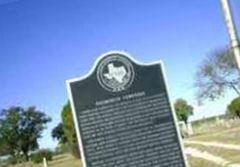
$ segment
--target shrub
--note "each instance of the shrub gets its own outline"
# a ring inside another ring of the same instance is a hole
[[[232,102],[228,105],[227,110],[232,116],[240,118],[240,97],[233,99]]]
[[[52,159],[53,154],[52,151],[44,149],[45,150],[40,150],[39,152],[32,154],[32,161],[35,163],[39,163],[43,162],[43,158],[45,157],[47,161],[51,161]]]
[[[10,164],[14,165],[18,163],[18,158],[16,157],[12,157],[12,156],[7,159],[8,164]]]
[[[73,156],[77,158],[81,158],[80,155],[79,148],[77,143],[73,143],[71,146],[71,151]]]
[[[5,161],[0,159],[0,167],[7,167],[8,165],[7,161],[5,159]]]

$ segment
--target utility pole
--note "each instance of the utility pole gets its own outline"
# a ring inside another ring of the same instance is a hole
[[[231,43],[231,47],[232,47],[236,62],[239,69],[240,71],[240,46],[238,38],[238,35],[236,29],[231,11],[231,7],[229,3],[229,0],[221,0],[221,1],[223,12],[225,19],[226,25],[228,29],[228,32],[230,37]]]

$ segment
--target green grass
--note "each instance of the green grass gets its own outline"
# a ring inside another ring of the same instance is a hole
[[[212,133],[205,134],[196,136],[188,139],[192,140],[212,142],[219,142],[229,144],[240,144],[240,129],[238,126],[237,128],[227,129]],[[220,148],[214,147],[210,147],[193,144],[188,144],[185,146],[198,149],[200,151],[206,151],[213,155],[221,157],[229,161],[231,161],[235,163],[240,163],[240,151],[237,151]],[[81,167],[81,161],[68,154],[62,154],[64,155],[60,155],[53,157],[53,161],[49,162],[49,167]],[[188,157],[189,166],[192,167],[215,167],[219,166],[217,165],[212,162],[205,160],[197,158],[192,157]],[[42,164],[38,164],[26,163],[25,164],[21,164],[13,166],[8,166],[11,167],[42,167]]]
[[[219,167],[219,165],[217,165],[209,161],[204,160],[199,158],[189,157],[187,157],[189,166],[192,167]]]
[[[191,140],[201,141],[214,142],[218,142],[228,144],[235,144],[240,145],[240,127],[236,128],[225,130],[220,131],[212,133],[211,133],[200,135],[195,136],[191,138],[188,139]]]
[[[75,158],[68,154],[62,154],[64,155],[59,155],[54,157],[53,159],[54,160],[49,163],[49,167],[82,167],[81,162],[81,161]],[[213,163],[212,162],[197,158],[192,157],[188,157],[188,162],[190,167],[217,167],[219,166]],[[8,166],[11,167],[42,167],[42,164],[38,164],[27,163],[23,164],[19,164],[14,166]]]
[[[53,157],[53,161],[50,161],[49,163],[49,167],[82,167],[81,161],[68,154],[62,154],[64,155],[60,155]],[[8,166],[11,167],[41,167],[44,165],[40,164],[26,163],[22,163],[24,164],[13,165],[15,166]]]
[[[81,167],[82,165],[81,161],[78,159],[77,159],[70,155],[60,155],[55,157],[54,157],[53,161],[49,163],[49,167]]]
[[[82,167],[81,162],[81,161],[75,158],[70,155],[66,154],[62,154],[64,155],[55,156],[51,162],[49,163],[49,167]],[[204,160],[196,158],[190,157],[188,157],[188,160],[190,167],[217,167],[214,163]],[[42,167],[42,164],[24,163],[25,164],[20,164],[13,166],[8,166],[11,167]]]
[[[208,133],[200,135],[195,136],[188,139],[189,140],[198,141],[213,142],[217,142],[227,144],[231,144],[240,145],[240,129],[239,127],[235,127],[235,128],[219,130],[212,133]],[[185,144],[185,147],[191,147],[203,152],[205,151],[216,156],[218,156],[227,160],[233,163],[240,163],[240,151],[222,148],[210,146],[206,146],[195,144]],[[206,167],[210,166],[215,167],[216,165],[211,162],[204,160],[192,157],[188,157],[190,166],[199,167]],[[207,164],[209,163],[210,165]]]
[[[216,156],[218,156],[232,162],[233,163],[240,163],[240,151],[235,150],[225,149],[217,147],[213,147],[205,146],[194,144],[186,144],[185,147],[189,147],[194,148],[198,150],[203,152],[205,151]]]

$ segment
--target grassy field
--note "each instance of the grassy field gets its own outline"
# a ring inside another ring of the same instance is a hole
[[[216,131],[211,133],[207,133],[189,138],[188,140],[196,141],[211,142],[216,142],[225,144],[229,144],[240,145],[240,128],[238,127],[234,127],[230,129],[225,129]],[[226,148],[215,147],[211,146],[205,146],[197,144],[185,144],[185,147],[188,147],[196,149],[199,151],[203,152],[207,152],[215,156],[221,157],[222,158],[234,164],[240,164],[240,151]],[[188,161],[191,167],[215,167],[216,165],[212,162],[207,161],[207,160],[195,158],[193,157],[188,157]]]
[[[81,162],[81,161],[68,154],[62,154],[64,155],[55,156],[53,159],[53,161],[49,162],[49,167],[82,167]],[[187,157],[190,158],[189,163],[191,167],[216,167],[218,166],[214,166],[214,164],[210,162],[195,158],[193,158]],[[10,167],[43,167],[43,165],[42,164],[24,163],[25,164],[20,164],[12,166],[7,166]]]
[[[52,160],[49,164],[49,167],[82,167],[81,165],[81,161],[76,159],[70,155],[66,154],[65,154],[63,155],[62,155],[54,157],[53,162]],[[191,157],[188,157],[189,161],[188,160],[190,167],[218,167],[218,166],[211,162],[196,158]],[[42,164],[38,164],[26,163],[25,164],[21,164],[13,166],[8,166],[11,167],[43,167]]]
[[[234,163],[240,163],[240,151],[235,150],[225,149],[217,147],[213,147],[198,145],[190,144],[188,144],[185,146],[195,148],[199,150],[200,151],[204,152],[205,151],[217,156],[222,157]]]
[[[232,127],[234,128],[220,130],[216,131],[213,133],[207,133],[189,138],[187,139],[190,140],[197,141],[218,142],[227,144],[231,144],[240,145],[240,128],[238,127]],[[199,151],[203,152],[207,152],[215,156],[217,156],[223,158],[232,163],[236,163],[240,164],[240,151],[223,148],[209,146],[205,146],[197,144],[186,144],[185,147],[188,147],[196,149]],[[49,167],[81,167],[81,161],[75,158],[69,154],[64,154],[62,155],[54,156],[53,161],[49,162]],[[213,162],[199,158],[196,158],[192,156],[188,156],[188,162],[190,167],[217,167],[220,165],[217,165]],[[26,163],[28,164],[21,164],[13,166],[8,166],[11,167],[42,167],[42,164],[38,164],[38,165],[30,163]]]
[[[220,166],[213,163],[202,159],[191,157],[186,157],[188,158],[188,162],[190,167],[218,167]]]
[[[49,167],[82,167],[81,165],[81,161],[68,154],[64,154],[64,155],[55,156],[51,162],[49,163]],[[188,157],[188,160],[190,167],[218,167],[218,166],[211,162],[196,158],[190,157]],[[13,166],[8,166],[11,167],[42,167],[42,164],[24,163],[26,164],[21,164]]]
[[[224,143],[227,144],[235,144],[240,145],[240,128],[238,127],[236,128],[234,128],[226,130],[218,131],[213,133],[209,133],[201,135],[193,136],[195,137],[190,138],[190,140],[205,141],[211,142],[211,141]]]
[[[51,160],[49,163],[49,167],[81,167],[81,161],[75,158],[69,154],[62,154],[64,155],[59,155],[54,157],[52,162]],[[24,164],[20,164],[12,166],[8,166],[11,167],[43,167],[43,165],[41,164],[25,163]]]

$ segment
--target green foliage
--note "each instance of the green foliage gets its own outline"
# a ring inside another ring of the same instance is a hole
[[[37,153],[34,153],[31,157],[32,162],[37,163],[35,164],[42,163],[43,162],[43,158],[41,154]]]
[[[177,99],[175,103],[174,104],[175,111],[178,119],[180,121],[184,121],[185,124],[187,124],[189,116],[191,116],[193,113],[193,108],[192,106],[187,104],[187,102],[183,99]]]
[[[69,147],[67,142],[65,143],[59,143],[55,150],[56,155],[58,155],[66,153],[70,151],[71,151]]]
[[[52,136],[53,138],[58,140],[60,144],[68,143],[67,142],[67,138],[64,132],[63,125],[63,123],[59,123],[52,131]]]
[[[62,123],[59,123],[52,131],[52,137],[58,140],[59,142],[59,148],[58,148],[60,152],[71,151],[71,152],[75,157],[80,158],[80,154],[77,140],[72,113],[72,112],[69,101],[63,108],[61,113],[62,119]]]
[[[9,166],[6,160],[4,161],[5,160],[0,160],[0,167],[8,167]]]
[[[45,125],[51,120],[50,118],[46,116],[43,112],[39,111],[34,107],[30,107],[26,109],[25,109],[21,107],[12,107],[8,109],[6,109],[1,111],[0,120],[0,135],[2,140],[4,140],[5,148],[6,146],[9,150],[10,155],[11,154],[13,158],[20,155],[21,152],[24,155],[26,160],[28,161],[29,156],[28,155],[29,151],[34,150],[38,148],[38,144],[37,139],[40,138],[43,131],[46,127]]]
[[[239,90],[240,86],[240,81],[239,83],[240,77],[239,72],[235,62],[234,55],[232,52],[227,49],[219,49],[207,56],[200,65],[200,66],[196,74],[196,80],[195,85],[198,91],[197,92],[197,97],[199,101],[200,102],[201,102],[206,99],[214,100],[224,95],[224,94],[227,90],[231,90],[235,91],[239,96],[240,94]]]
[[[41,163],[43,162],[43,158],[45,157],[47,161],[52,161],[53,153],[53,152],[49,150],[44,149],[39,151],[38,152],[31,155],[31,158],[34,163]]]
[[[8,164],[14,165],[18,163],[18,158],[14,157],[12,157],[12,156],[7,159]]]
[[[227,110],[232,116],[240,118],[240,97],[239,97],[237,98],[236,98],[228,105]]]
[[[63,126],[64,124],[63,129],[65,134],[67,138],[70,142],[74,141],[76,139],[76,135],[75,130],[73,118],[71,108],[69,103],[67,103],[63,108],[62,112],[62,116]]]
[[[79,150],[78,147],[76,133],[75,129],[74,124],[72,113],[71,107],[69,102],[63,107],[62,114],[63,130],[68,142],[68,144],[71,149],[72,153],[74,156],[79,158],[80,156]]]
[[[0,157],[0,167],[7,167],[12,166],[18,163],[20,161],[18,159],[11,156],[7,157],[6,157],[2,159]]]
[[[3,138],[0,138],[0,156],[11,154],[10,153],[8,146],[7,147],[6,143]]]

